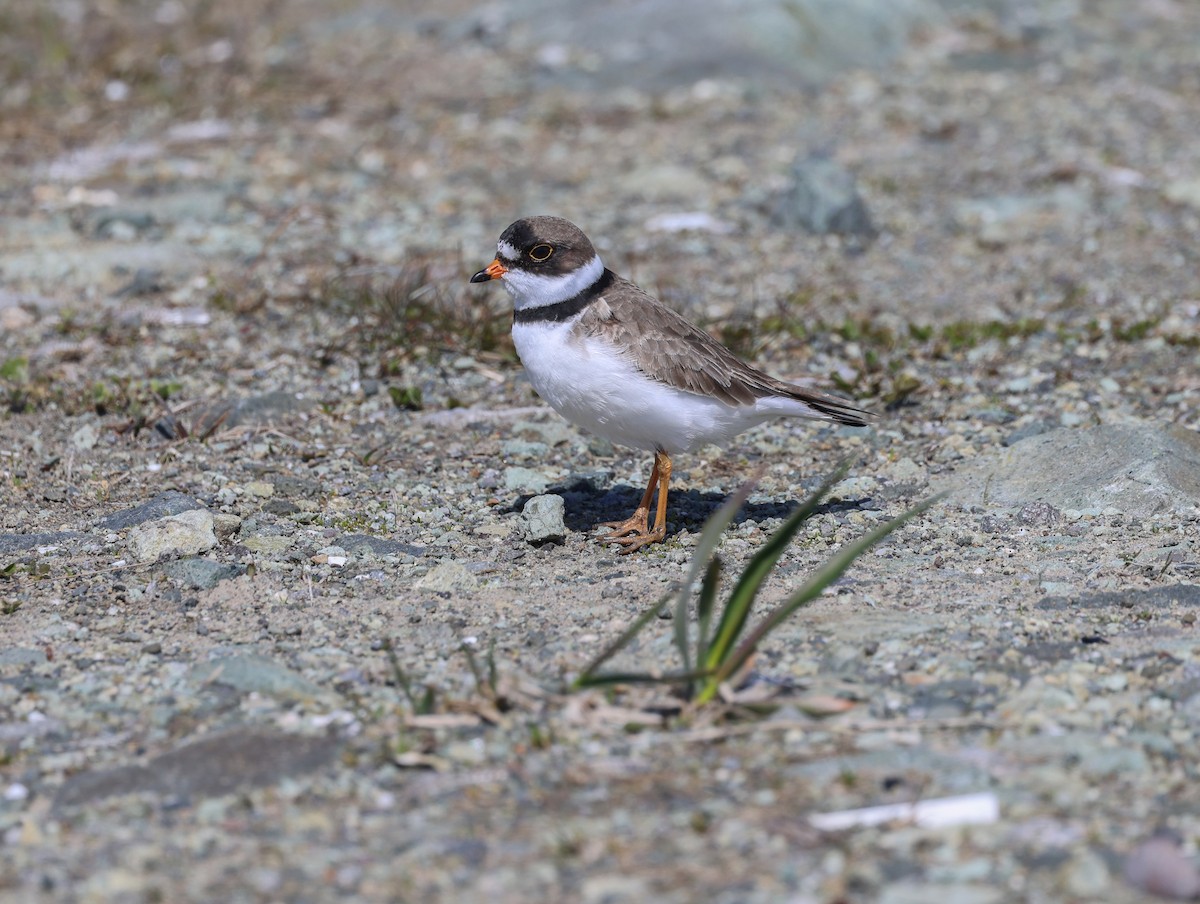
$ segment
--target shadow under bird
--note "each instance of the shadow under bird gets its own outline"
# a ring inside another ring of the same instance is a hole
[[[738,358],[734,353],[631,282],[606,269],[589,238],[574,224],[559,217],[539,216],[516,220],[500,236],[494,261],[471,277],[472,284],[500,279],[514,304],[512,339],[535,391],[567,420],[615,443],[655,453],[650,479],[638,507],[626,521],[601,524],[614,529],[598,539],[622,544],[625,554],[664,539],[672,455],[691,451],[707,443],[722,445],[749,428],[776,417],[800,417],[863,427],[873,415],[838,397],[774,378]],[[648,522],[656,487],[658,495],[653,528]]]

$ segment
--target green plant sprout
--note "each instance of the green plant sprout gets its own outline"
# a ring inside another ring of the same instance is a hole
[[[761,587],[805,522],[813,515],[823,498],[849,472],[850,460],[843,461],[768,540],[739,575],[717,618],[716,603],[723,565],[715,551],[720,538],[757,483],[753,479],[722,505],[706,524],[700,536],[688,576],[675,597],[673,644],[679,653],[683,667],[676,672],[604,672],[601,667],[624,648],[656,617],[671,596],[664,596],[634,620],[628,628],[588,664],[572,685],[577,689],[632,683],[651,683],[678,686],[687,698],[698,704],[710,703],[724,687],[747,667],[761,642],[795,613],[821,595],[858,558],[904,524],[923,513],[943,497],[933,496],[893,519],[878,526],[828,559],[803,585],[748,630],[751,611]],[[688,617],[689,604],[696,581],[700,580],[694,632]]]

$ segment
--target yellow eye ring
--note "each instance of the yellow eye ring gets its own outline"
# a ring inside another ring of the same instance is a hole
[[[529,250],[528,254],[531,259],[536,262],[542,262],[548,259],[553,254],[554,248],[548,244],[543,243],[534,246]]]

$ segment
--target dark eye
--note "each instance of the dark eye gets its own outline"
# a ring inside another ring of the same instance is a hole
[[[536,262],[542,262],[546,260],[552,255],[554,248],[549,244],[544,243],[533,246],[528,253],[530,258]]]

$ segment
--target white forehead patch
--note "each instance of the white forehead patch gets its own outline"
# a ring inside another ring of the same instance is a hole
[[[497,243],[497,255],[502,259],[512,261],[517,261],[520,257],[520,251],[508,242],[502,240]]]

